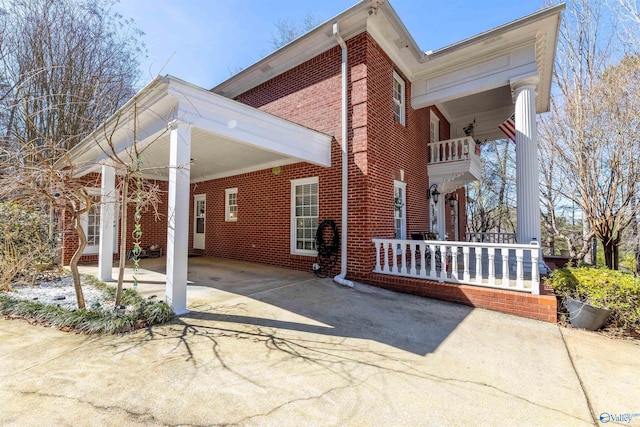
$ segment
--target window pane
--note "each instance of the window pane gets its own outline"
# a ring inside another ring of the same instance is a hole
[[[307,250],[313,250],[314,246],[315,234],[318,222],[318,183],[306,183],[304,184],[296,185],[294,193],[294,203],[295,207],[294,212],[296,224],[295,235],[296,245],[296,249]]]

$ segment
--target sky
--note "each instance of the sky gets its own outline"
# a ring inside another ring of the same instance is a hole
[[[300,23],[309,12],[325,22],[355,4],[358,0],[121,0],[114,9],[125,18],[132,18],[137,28],[145,33],[143,37],[148,52],[146,58],[141,58],[141,87],[159,74],[169,74],[208,89],[224,81],[236,72],[251,65],[272,51],[270,43],[277,20],[290,20]],[[541,8],[541,0],[388,0],[422,51],[435,50],[533,13]]]

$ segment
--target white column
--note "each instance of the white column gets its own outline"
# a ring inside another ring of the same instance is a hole
[[[445,238],[446,230],[445,204],[444,198],[445,194],[444,195],[444,191],[439,197],[438,203],[435,206],[436,213],[437,219],[437,225],[438,239],[443,241],[447,239]]]
[[[112,273],[114,241],[114,228],[116,223],[115,216],[115,208],[117,201],[115,186],[115,170],[112,166],[103,165],[101,175],[101,191],[100,214],[99,262],[98,267],[99,280],[104,281],[113,281]]]
[[[183,314],[187,312],[186,303],[187,285],[189,214],[190,176],[191,129],[188,125],[177,123],[172,126],[170,137],[168,212],[167,247],[166,268],[166,300],[176,314]]]
[[[540,242],[541,233],[540,224],[539,179],[538,151],[536,121],[536,105],[535,94],[537,79],[530,79],[513,85],[516,99],[515,112],[516,138],[516,179],[517,201],[517,235],[518,243],[526,244],[534,239]]]
[[[527,244],[534,240],[541,243],[539,187],[539,169],[536,115],[536,89],[538,81],[538,77],[530,77],[512,84],[515,98],[516,153],[516,180],[517,202],[517,227],[516,231],[518,243]],[[539,261],[539,268],[547,269],[541,255]],[[526,268],[530,265],[530,258],[526,262]]]

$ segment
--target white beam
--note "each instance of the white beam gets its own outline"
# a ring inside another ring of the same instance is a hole
[[[511,79],[517,76],[537,72],[537,68],[534,43],[530,43],[513,50],[507,54],[486,58],[481,62],[472,66],[462,63],[451,69],[442,71],[440,75],[426,76],[417,79],[412,83],[411,97],[411,105],[415,109],[437,104],[483,92],[508,85]]]
[[[171,129],[170,138],[168,209],[167,251],[166,264],[166,300],[176,314],[183,314],[188,312],[186,305],[188,254],[189,216],[191,133],[191,126],[180,123],[174,123]]]
[[[106,165],[102,165],[101,188],[100,219],[99,258],[98,266],[99,280],[104,281],[113,281],[112,274],[113,258],[115,217],[115,206],[117,202],[115,187],[115,171],[113,167]]]

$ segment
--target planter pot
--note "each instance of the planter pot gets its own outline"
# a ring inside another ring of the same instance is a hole
[[[569,320],[574,327],[581,328],[593,331],[602,327],[605,323],[611,313],[611,310],[604,308],[596,307],[568,296],[565,299],[565,303],[569,313]]]

